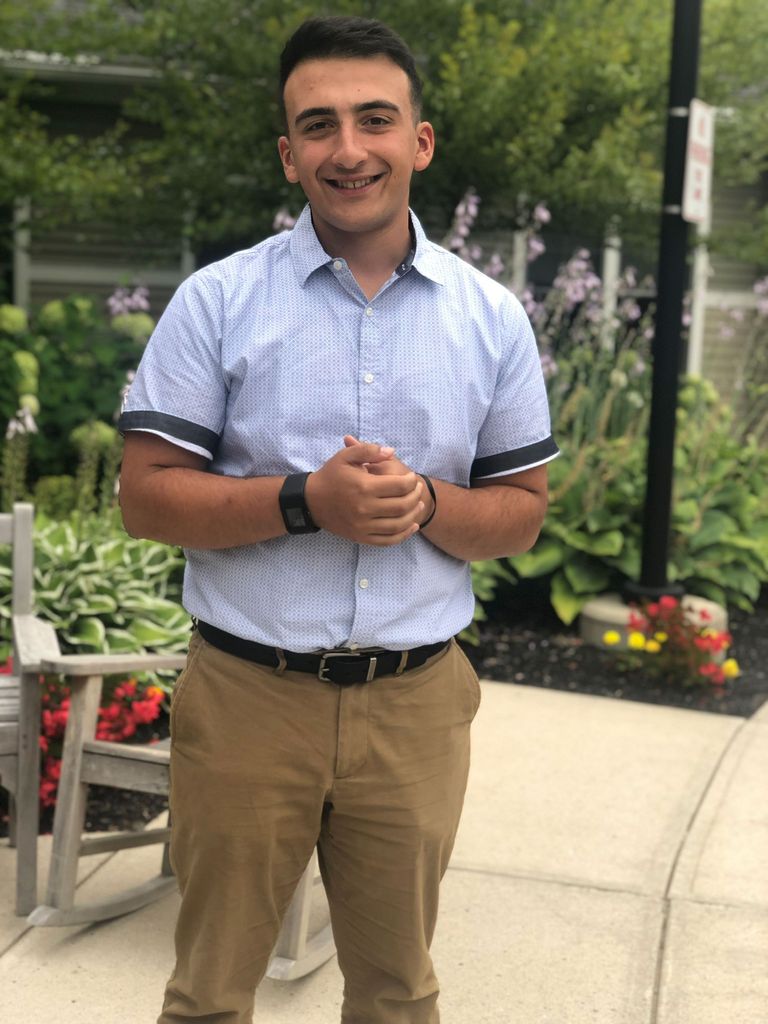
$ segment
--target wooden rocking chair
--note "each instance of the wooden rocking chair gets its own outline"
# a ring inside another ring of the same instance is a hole
[[[168,794],[169,782],[170,741],[152,745],[117,743],[94,739],[104,675],[183,667],[184,657],[153,655],[60,655],[41,659],[43,671],[67,676],[70,687],[70,702],[53,830],[53,847],[45,905],[38,906],[28,918],[30,925],[47,926],[83,924],[117,917],[137,909],[175,889],[168,851],[171,827],[117,833],[96,837],[83,837],[88,785],[97,784],[150,793]],[[327,961],[336,952],[325,907],[320,906],[324,923],[310,936],[313,906],[324,897],[314,856],[304,873],[285,917],[267,976],[288,981],[306,975]],[[79,857],[145,845],[162,842],[164,848],[159,874],[139,885],[96,903],[77,904],[75,898]]]
[[[10,513],[0,515],[0,544],[11,546],[11,608],[14,630],[14,639],[11,675],[0,675],[0,785],[9,791],[9,841],[17,850],[16,911],[18,915],[27,915],[37,905],[37,840],[39,824],[39,782],[40,764],[39,743],[40,719],[39,660],[42,655],[59,652],[53,629],[32,617],[33,569],[33,505],[17,502]]]

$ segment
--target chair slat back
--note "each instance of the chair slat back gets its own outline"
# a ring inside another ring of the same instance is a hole
[[[16,503],[13,508],[12,567],[12,612],[16,615],[31,614],[33,609],[33,579],[34,549],[33,536],[34,506],[28,503]]]
[[[30,503],[15,503],[12,512],[0,515],[0,544],[11,544],[11,567],[12,571],[11,594],[11,610],[13,615],[28,615],[32,613],[33,605],[33,575],[34,557],[33,534],[34,508]],[[14,665],[18,664],[14,651]]]

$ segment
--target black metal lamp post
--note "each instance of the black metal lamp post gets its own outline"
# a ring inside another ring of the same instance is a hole
[[[683,301],[688,274],[688,223],[681,217],[690,101],[694,98],[697,80],[702,0],[675,0],[664,174],[664,183],[658,268],[658,286],[653,347],[652,391],[647,460],[647,485],[643,519],[641,580],[625,584],[623,596],[626,601],[655,600],[663,594],[682,596],[684,588],[667,580],[668,551],[669,547],[678,384],[683,355],[681,334]]]

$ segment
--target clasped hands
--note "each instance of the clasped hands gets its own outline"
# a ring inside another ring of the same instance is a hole
[[[432,511],[432,500],[422,478],[398,459],[393,448],[363,442],[347,434],[344,438],[344,447],[307,478],[305,496],[313,521],[320,527],[354,542],[382,546],[391,546],[401,543],[416,533]]]

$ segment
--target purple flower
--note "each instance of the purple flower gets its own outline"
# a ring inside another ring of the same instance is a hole
[[[282,232],[293,229],[297,219],[293,218],[285,207],[281,207],[276,213],[273,222],[273,230]]]
[[[532,217],[534,222],[537,226],[551,222],[551,213],[543,202],[539,202],[534,209]]]
[[[558,371],[558,367],[557,363],[550,353],[544,351],[540,356],[540,362],[543,375],[546,381],[557,375]]]
[[[536,260],[545,251],[546,247],[542,240],[536,236],[531,236],[528,238],[527,251],[527,262],[530,263]]]
[[[688,311],[684,311],[682,315],[682,326],[686,327],[690,327],[692,320],[692,314]]]
[[[494,252],[491,256],[488,262],[483,269],[484,273],[495,279],[499,277],[503,273],[505,266],[498,253]]]
[[[619,312],[621,316],[630,321],[639,320],[642,314],[639,304],[630,298],[622,302]]]
[[[115,291],[106,301],[110,316],[114,317],[135,312],[146,312],[150,310],[149,299],[149,290],[143,286],[137,286],[131,291],[123,287],[118,287]]]
[[[753,291],[758,295],[768,295],[768,276],[763,277],[765,278],[760,279],[754,283],[753,287]]]

